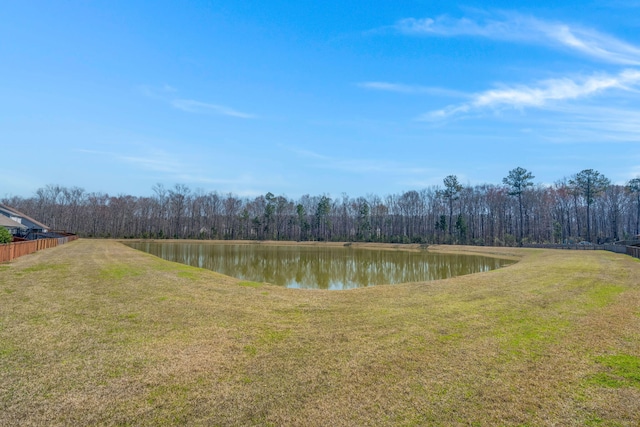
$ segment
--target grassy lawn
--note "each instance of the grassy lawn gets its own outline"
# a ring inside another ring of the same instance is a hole
[[[167,262],[112,241],[81,240],[0,264],[0,425],[267,425],[334,426],[338,425],[583,426],[636,426],[640,424],[640,260],[602,251],[562,251],[456,247],[440,249],[504,254],[521,257],[520,262],[502,270],[439,281],[334,292],[291,290],[233,279],[209,271]]]

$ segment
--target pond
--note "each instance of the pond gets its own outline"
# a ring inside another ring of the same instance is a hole
[[[167,260],[207,269],[244,280],[269,283],[291,288],[339,290],[378,285],[428,281],[487,271],[510,265],[515,261],[481,256],[457,254],[444,254],[421,251],[389,250],[341,246],[285,246],[258,244],[239,244],[163,242],[128,242],[129,246]]]

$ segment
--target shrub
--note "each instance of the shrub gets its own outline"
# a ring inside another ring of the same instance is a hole
[[[12,235],[8,230],[7,228],[0,226],[0,244],[4,244],[9,243],[12,241]]]

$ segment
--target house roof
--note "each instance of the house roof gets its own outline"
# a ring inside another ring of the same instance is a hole
[[[13,228],[26,229],[28,228],[24,225],[19,223],[3,215],[0,215],[0,226],[2,226],[8,228]]]
[[[0,213],[8,214],[12,216],[20,217],[35,225],[40,228],[45,229],[49,229],[49,227],[22,213],[18,211],[3,204],[0,204]],[[0,215],[1,218],[4,215]],[[24,227],[27,228],[29,227]]]

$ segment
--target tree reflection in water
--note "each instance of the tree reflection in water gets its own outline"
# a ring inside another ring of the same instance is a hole
[[[377,285],[428,281],[493,270],[510,264],[514,261],[481,256],[408,251],[396,251],[345,247],[291,246],[239,244],[131,242],[129,246],[149,253],[167,260],[207,269],[245,280],[269,283],[294,288],[339,290]]]

